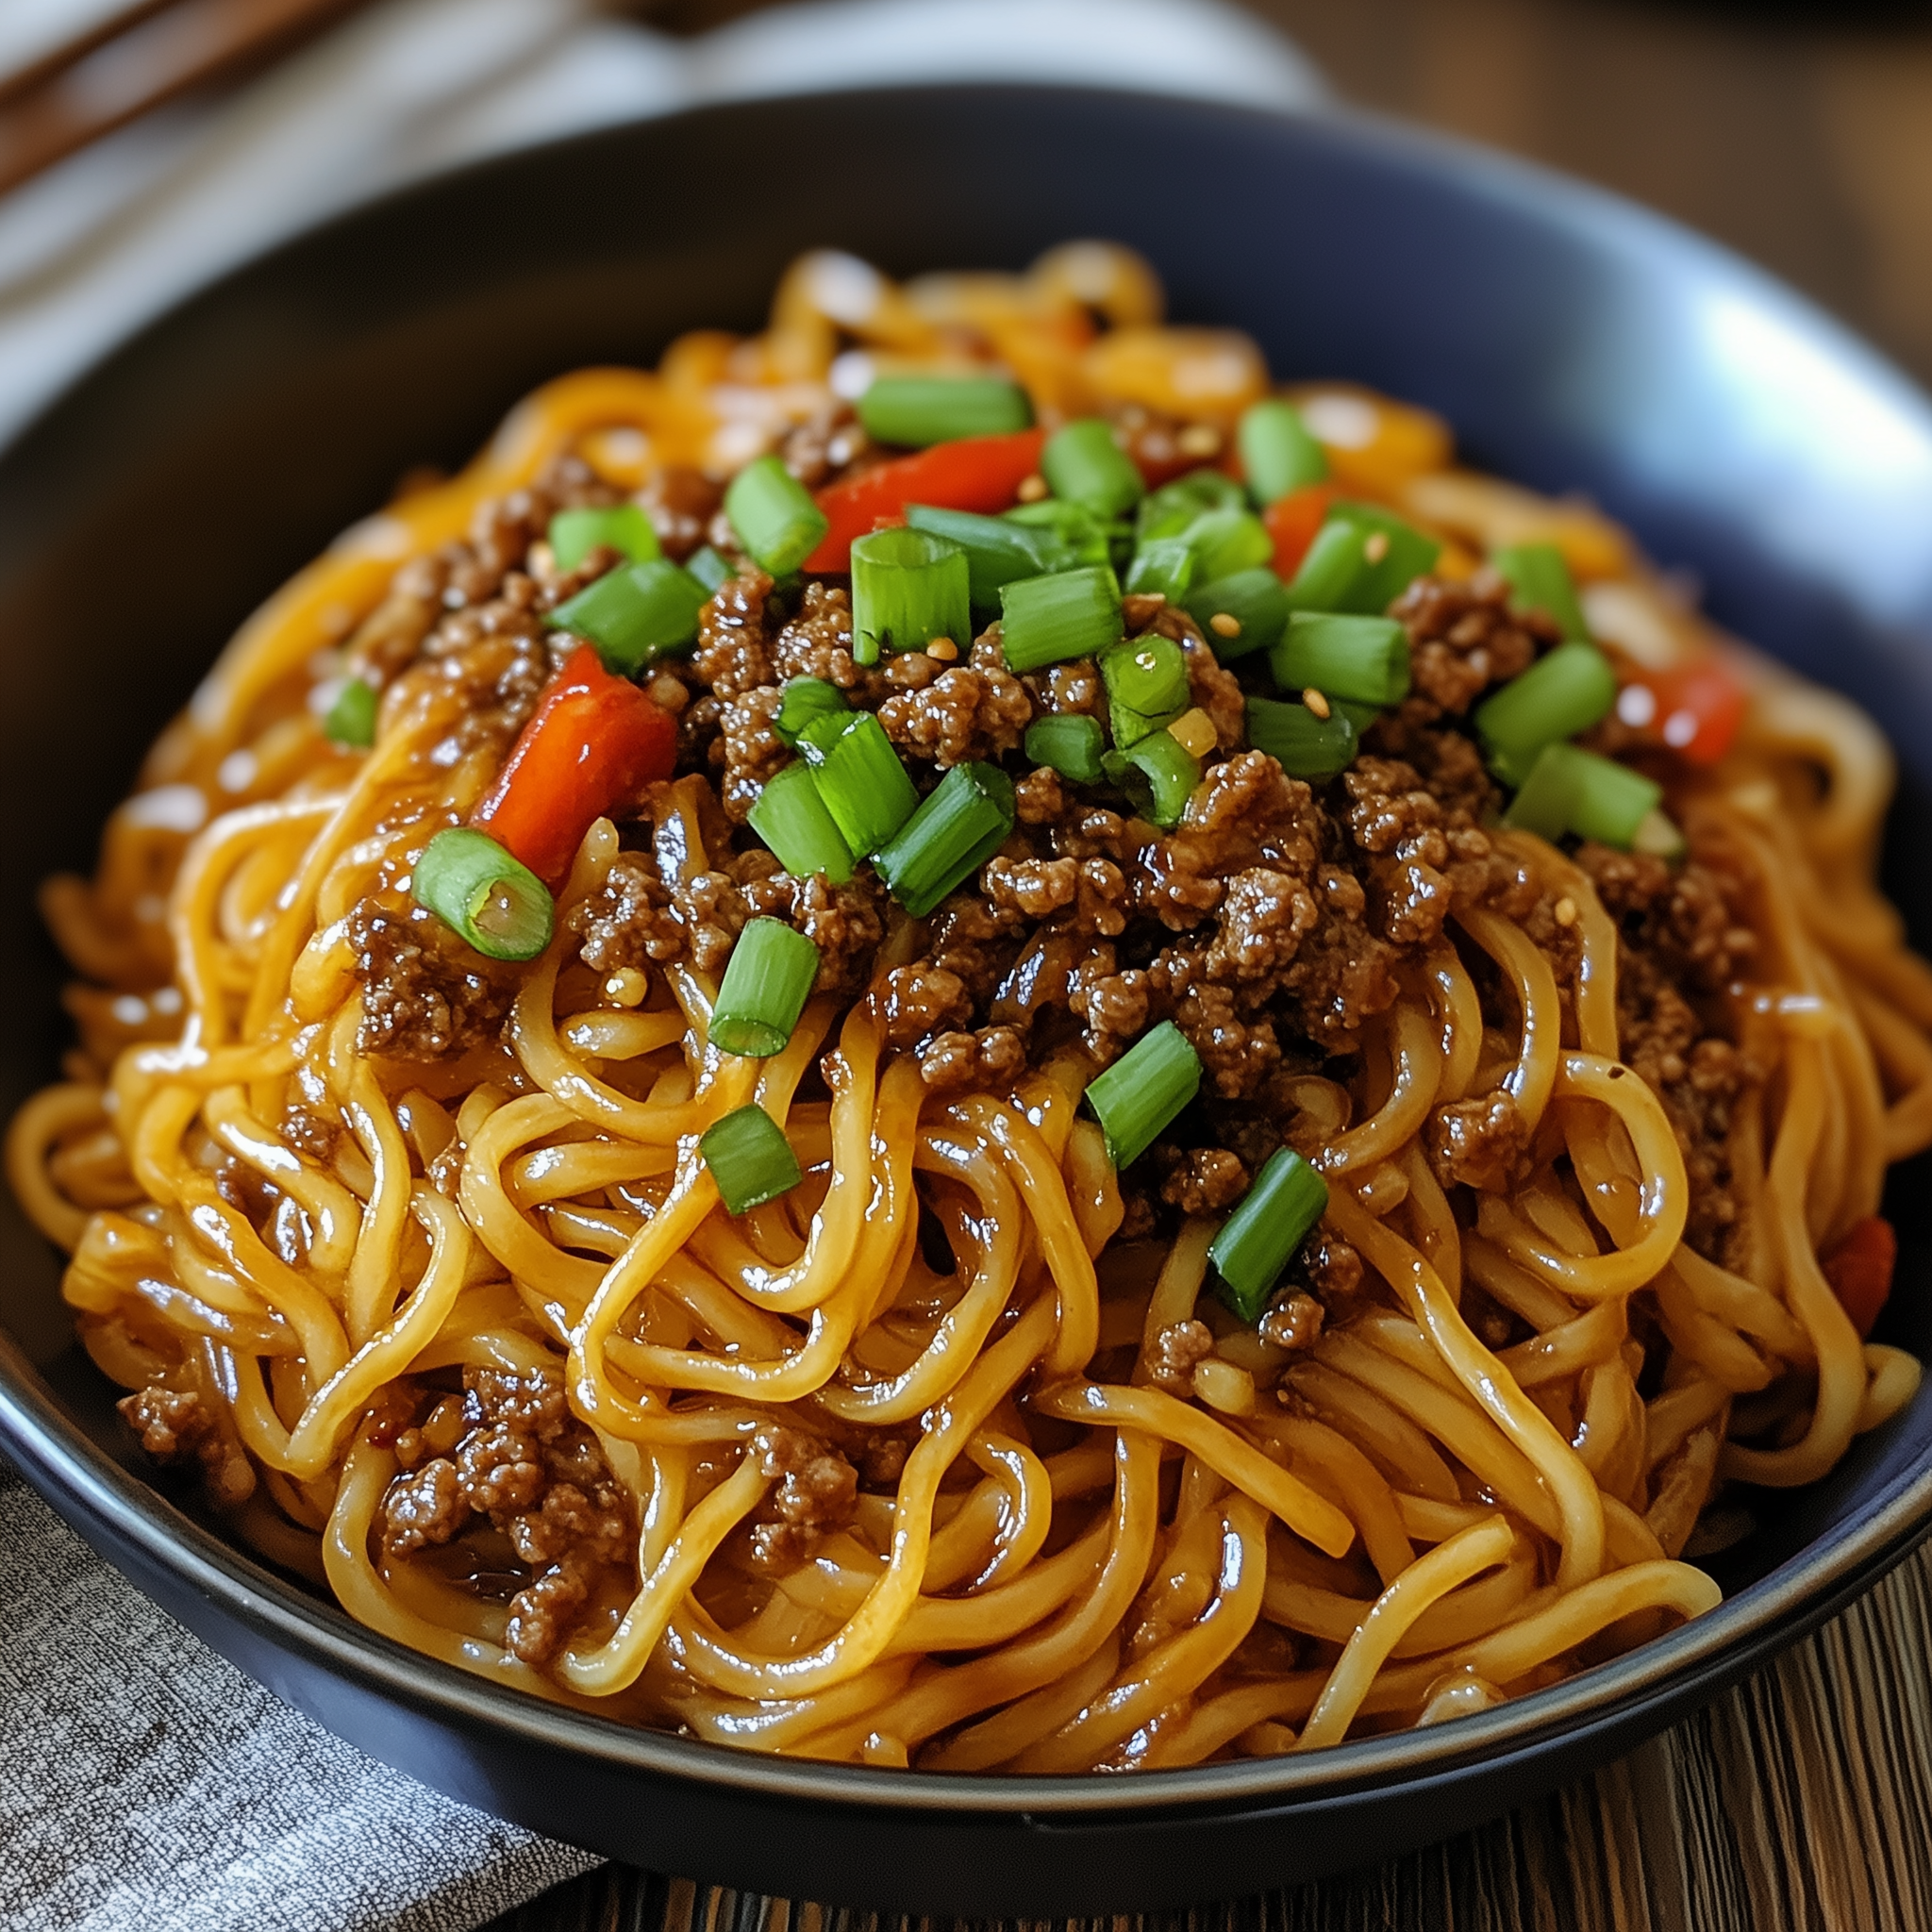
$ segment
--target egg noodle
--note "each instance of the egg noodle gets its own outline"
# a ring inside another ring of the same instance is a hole
[[[755,1061],[707,1045],[717,979],[686,961],[604,978],[578,961],[573,915],[610,875],[621,831],[598,819],[557,893],[557,939],[524,970],[499,1040],[429,1061],[367,1052],[350,912],[484,795],[503,748],[452,736],[458,696],[432,678],[393,685],[367,752],[330,743],[316,695],[403,564],[463,538],[476,513],[573,456],[625,492],[674,463],[727,475],[877,368],[1005,365],[1047,424],[1086,410],[1224,431],[1269,377],[1244,337],[1161,325],[1158,285],[1132,255],[1079,243],[1020,275],[937,275],[898,288],[849,258],[808,256],[785,276],[765,335],[683,337],[655,373],[592,368],[538,390],[459,476],[417,488],[345,535],[246,622],[108,824],[95,877],[50,882],[44,911],[80,979],[68,997],[82,1044],[10,1127],[8,1177],[39,1227],[71,1255],[64,1289],[92,1358],[118,1385],[192,1394],[213,1427],[214,1501],[236,1534],[397,1642],[486,1677],[633,1722],[764,1751],[962,1772],[1179,1766],[1430,1723],[1528,1693],[1713,1607],[1719,1591],[1683,1554],[1720,1485],[1808,1484],[1912,1396],[1919,1364],[1858,1336],[1821,1261],[1878,1208],[1887,1164],[1932,1142],[1932,979],[1872,880],[1891,765],[1874,726],[1848,705],[1715,638],[1593,513],[1459,470],[1435,419],[1356,389],[1292,389],[1340,479],[1448,540],[1440,572],[1466,578],[1496,543],[1541,538],[1563,549],[1606,643],[1635,665],[1721,659],[1749,691],[1742,728],[1719,763],[1675,775],[1668,801],[1695,855],[1716,850],[1742,880],[1755,950],[1722,1006],[1760,1076],[1739,1097],[1724,1145],[1737,1220],[1723,1263],[1688,1242],[1686,1155],[1658,1094],[1619,1057],[1619,926],[1578,862],[1526,832],[1491,835],[1574,926],[1574,974],[1497,910],[1464,905],[1349,1058],[1298,1082],[1298,1141],[1330,1186],[1324,1232],[1366,1264],[1361,1293],[1304,1347],[1277,1347],[1204,1296],[1217,1213],[1173,1222],[1159,1246],[1119,1240],[1124,1194],[1081,1094],[1095,1064],[1069,1047],[998,1090],[934,1091],[863,998],[815,995],[783,1051]],[[381,1512],[400,1470],[390,1396],[448,1392],[479,1369],[558,1377],[624,1499],[635,1541],[541,1664],[514,1654],[506,1596],[424,1557],[385,1555]],[[839,1443],[894,1430],[905,1455],[792,1569],[749,1565],[743,1537],[779,1479],[759,1446],[778,1421]],[[806,1173],[792,1192],[733,1219],[696,1147],[708,1124],[753,1100],[783,1126]],[[1424,1138],[1435,1108],[1494,1091],[1514,1099],[1531,1152],[1505,1191],[1443,1185]],[[1180,1393],[1155,1373],[1159,1338],[1199,1319],[1214,1343]],[[680,815],[684,866],[705,872],[707,822],[680,779],[658,816]],[[268,1185],[266,1219],[218,1181],[236,1163]],[[282,1126],[294,1107],[339,1131],[312,1146]],[[943,1227],[955,1265],[936,1269],[921,1211]],[[1499,988],[1512,1024],[1485,1019],[1476,979]],[[1701,1534],[1738,1533],[1734,1488]]]

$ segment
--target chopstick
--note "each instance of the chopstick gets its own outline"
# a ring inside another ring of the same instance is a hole
[[[173,98],[275,53],[362,6],[369,0],[131,0],[129,4],[22,68],[0,77],[0,193]]]

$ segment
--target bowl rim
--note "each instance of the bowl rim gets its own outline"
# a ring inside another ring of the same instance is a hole
[[[1813,1624],[1906,1554],[1932,1522],[1932,1439],[1831,1538],[1807,1543],[1713,1610],[1607,1663],[1457,1724],[1360,1739],[1315,1752],[1107,1777],[1089,1773],[1044,1777],[898,1770],[782,1757],[636,1726],[527,1693],[419,1653],[367,1627],[219,1537],[92,1443],[7,1328],[0,1326],[0,1446],[56,1511],[117,1546],[105,1552],[120,1568],[122,1544],[275,1644],[397,1706],[629,1773],[809,1805],[836,1804],[904,1815],[959,1813],[1042,1822],[1163,1812],[1275,1810],[1452,1773],[1472,1762],[1532,1753],[1559,1734],[1586,1730],[1707,1681],[1710,1689]],[[603,125],[436,170],[326,215],[188,290],[87,363],[0,442],[0,467],[23,458],[67,406],[148,340],[285,256],[468,179],[516,171],[537,158],[647,129],[724,120],[778,105],[841,114],[882,95],[988,99],[1019,94],[1112,104],[1124,114],[1198,115],[1298,127],[1348,152],[1446,171],[1467,192],[1641,240],[1722,271],[1815,332],[1932,421],[1932,404],[1899,366],[1781,279],[1671,218],[1556,170],[1371,111],[1329,104],[1275,108],[1116,88],[1008,80],[871,88],[701,105],[667,114]]]

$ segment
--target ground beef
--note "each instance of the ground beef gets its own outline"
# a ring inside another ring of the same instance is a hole
[[[1413,685],[1417,692],[1442,711],[1463,714],[1489,685],[1516,675],[1533,661],[1539,645],[1558,641],[1559,628],[1541,613],[1514,613],[1509,608],[1509,587],[1494,571],[1484,571],[1467,582],[1426,576],[1416,579],[1391,608],[1391,614],[1403,622],[1410,639]]]
[[[1146,1377],[1154,1386],[1185,1399],[1192,1394],[1192,1370],[1214,1351],[1213,1332],[1201,1321],[1191,1319],[1158,1330],[1146,1354]]]
[[[774,726],[784,701],[781,688],[762,685],[726,705],[722,712],[719,759],[722,764],[720,790],[724,809],[735,822],[747,819],[766,782],[793,757],[791,749],[779,738]]]
[[[956,664],[922,689],[892,695],[879,707],[878,716],[890,738],[906,752],[943,769],[965,761],[995,759],[1018,745],[1032,716],[1032,701],[1021,681],[1001,670],[982,671]]]
[[[857,664],[852,656],[852,615],[848,591],[815,580],[807,586],[798,612],[780,631],[775,647],[774,668],[777,678],[817,677],[862,696],[871,689],[867,669]]]
[[[775,681],[773,651],[767,640],[767,605],[773,588],[770,576],[748,566],[721,585],[700,613],[698,640],[691,659],[691,671],[720,701],[727,702]]]
[[[362,1051],[406,1060],[430,1061],[458,1053],[497,1036],[519,985],[516,974],[473,951],[442,922],[398,892],[377,892],[360,901],[349,916],[346,938],[355,955],[364,1003],[358,1041]]]
[[[1305,1292],[1291,1291],[1279,1298],[1265,1311],[1257,1327],[1261,1339],[1274,1346],[1292,1352],[1310,1347],[1322,1333],[1326,1312],[1322,1302]]]
[[[1428,1159],[1443,1185],[1460,1184],[1487,1191],[1505,1191],[1520,1177],[1531,1140],[1529,1129],[1510,1093],[1500,1091],[1441,1106],[1433,1112],[1425,1137]]]
[[[839,398],[786,435],[778,454],[787,470],[809,489],[817,490],[856,468],[864,466],[873,450],[872,442],[849,401]]]
[[[407,1469],[392,1480],[383,1499],[378,1532],[385,1560],[400,1561],[430,1546],[447,1544],[480,1519],[506,1535],[528,1578],[510,1599],[506,1643],[525,1663],[545,1663],[565,1640],[580,1609],[606,1574],[634,1578],[636,1527],[628,1498],[610,1474],[594,1436],[571,1415],[559,1371],[518,1373],[472,1366],[464,1370],[459,1435],[444,1453]],[[397,1436],[400,1457],[410,1432]],[[430,1434],[438,1419],[433,1414],[422,1433]]]
[[[1249,1175],[1239,1156],[1223,1147],[1202,1147],[1183,1151],[1175,1148],[1157,1149],[1157,1158],[1164,1157],[1169,1165],[1160,1188],[1161,1198],[1189,1217],[1227,1211],[1247,1190]]]
[[[722,489],[702,472],[685,465],[668,464],[655,471],[637,498],[652,525],[662,550],[675,560],[683,562],[704,543],[706,529],[722,506]]]
[[[120,1400],[115,1406],[151,1460],[162,1465],[185,1465],[198,1468],[212,1500],[221,1507],[237,1507],[254,1492],[257,1478],[247,1457],[219,1425],[218,1419],[194,1391],[181,1391],[158,1382]]]
[[[753,1566],[769,1574],[783,1574],[808,1560],[826,1533],[851,1522],[858,1490],[858,1472],[843,1453],[822,1438],[797,1428],[779,1426],[762,1430],[752,1447],[762,1474],[775,1483],[753,1515],[749,1534]]]

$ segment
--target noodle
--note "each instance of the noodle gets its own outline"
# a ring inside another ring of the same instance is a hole
[[[1409,641],[1417,694],[1348,729],[1353,763],[1310,787],[1245,743],[1241,619],[1130,593],[1124,625],[1185,679],[1185,705],[1133,722],[1091,661],[1012,675],[999,632],[855,657],[853,609],[825,571],[776,583],[743,556],[718,485],[769,448],[793,472],[857,489],[879,459],[833,390],[896,371],[1009,371],[1046,425],[1101,415],[1157,481],[1218,459],[1267,373],[1245,338],[1163,327],[1146,264],[1119,248],[1056,249],[1024,275],[934,275],[899,287],[844,257],[808,256],[787,273],[764,336],[672,345],[657,373],[591,370],[520,404],[482,456],[348,532],[242,626],[111,818],[93,879],[49,882],[43,908],[77,973],[67,1074],[15,1115],[8,1179],[34,1222],[70,1256],[64,1295],[151,1454],[200,1470],[210,1507],[271,1562],[317,1579],[365,1624],[429,1657],[585,1708],[720,1743],[871,1764],[1034,1774],[1196,1764],[1425,1724],[1529,1693],[1718,1599],[1683,1557],[1725,1485],[1793,1487],[1912,1399],[1921,1374],[1904,1352],[1864,1339],[1890,1274],[1886,1165],[1932,1143],[1932,967],[1909,954],[1872,874],[1890,755],[1870,721],[1671,609],[1623,538],[1588,513],[1453,469],[1434,419],[1363,391],[1293,390],[1327,444],[1328,478],[1267,511],[1282,570],[1290,512],[1333,497],[1431,537],[1429,565],[1391,606]],[[704,539],[726,546],[691,658],[638,670],[672,772],[583,810],[545,881],[541,936],[505,958],[429,909],[431,839],[488,824],[513,747],[572,676],[543,616],[626,560],[564,557],[552,513],[647,510],[658,548],[696,568]],[[1601,741],[1656,776],[1689,845],[1676,863],[1497,825],[1474,704],[1557,639],[1483,563],[1505,544],[1548,540],[1578,575],[1656,608],[1687,661],[1742,684],[1733,740],[1682,755],[1639,725]],[[744,826],[792,746],[788,679],[872,717],[922,784],[968,765],[1015,792],[1005,841],[980,849],[929,918],[913,918],[873,875],[792,877]],[[1184,814],[1163,833],[1158,790],[1071,799],[1020,745],[1030,723],[1104,718],[1196,759]],[[1326,1205],[1257,1323],[1219,1273],[1228,1210],[1286,1149],[1326,1185]],[[1088,1089],[1130,1041],[1171,1020],[1197,1059],[1150,1153],[1116,1172],[1114,1124]],[[806,933],[821,964],[765,1058],[731,1053],[729,967],[754,918]],[[717,1134],[754,1109],[796,1171],[735,1214]],[[369,742],[330,723],[346,676],[375,709]]]

